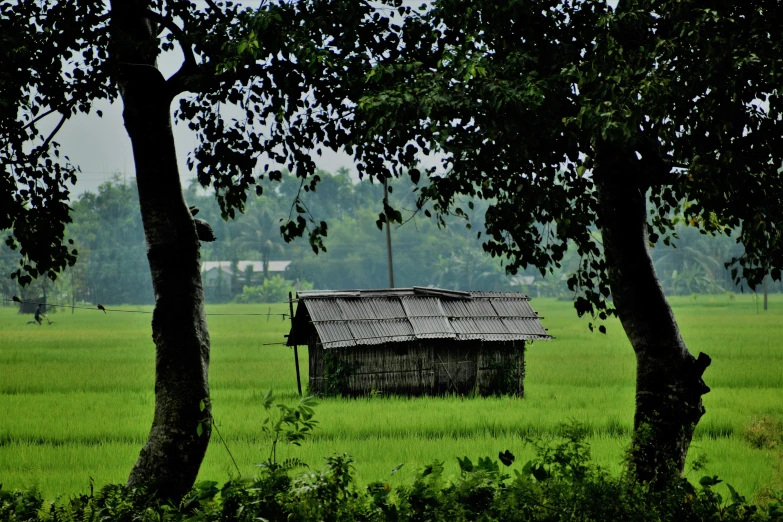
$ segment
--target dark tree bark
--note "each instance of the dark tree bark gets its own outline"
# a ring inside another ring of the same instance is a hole
[[[208,445],[211,425],[208,379],[210,341],[204,311],[204,296],[200,271],[200,244],[194,220],[183,198],[179,177],[171,124],[171,95],[165,80],[154,64],[157,51],[156,28],[144,15],[147,1],[113,0],[112,5],[112,50],[124,107],[124,122],[132,143],[139,196],[155,299],[152,323],[152,334],[156,349],[155,414],[149,437],[128,480],[128,486],[145,488],[163,498],[178,500],[192,487]]]
[[[709,389],[701,378],[711,359],[703,353],[697,359],[689,352],[683,340],[671,309],[659,284],[648,249],[648,237],[646,223],[646,193],[649,188],[649,177],[644,175],[645,163],[636,157],[636,152],[618,150],[606,147],[598,152],[595,172],[598,200],[598,225],[601,230],[610,288],[618,316],[636,354],[637,364],[636,404],[633,442],[630,455],[631,468],[638,480],[652,483],[658,487],[664,487],[672,477],[682,473],[688,449],[696,426],[705,411],[701,398]]]

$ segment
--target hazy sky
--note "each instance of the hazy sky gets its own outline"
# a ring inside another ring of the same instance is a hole
[[[117,173],[130,177],[135,173],[130,140],[123,125],[122,114],[122,101],[118,100],[113,104],[104,103],[95,105],[93,114],[76,116],[68,121],[57,135],[57,140],[62,146],[63,153],[69,156],[73,163],[80,166],[82,171],[73,193],[77,195],[85,191],[96,191],[99,185],[110,179]],[[187,128],[185,123],[175,121],[174,131],[180,174],[183,182],[194,178],[195,174],[188,171],[186,161],[188,154],[194,150],[197,145],[195,134]],[[323,147],[323,155],[314,158],[319,168],[332,172],[343,166],[348,167],[355,174],[352,158],[346,154],[337,154]],[[182,61],[182,54],[178,47],[176,50],[163,54],[157,64],[167,78],[177,71]],[[404,4],[414,7],[423,4],[422,0],[403,0]],[[257,0],[238,0],[251,5],[258,4]],[[94,114],[95,110],[100,110],[104,113],[102,119]],[[206,2],[196,1],[205,6]],[[175,101],[172,107],[177,107]]]
[[[63,153],[69,156],[72,162],[81,167],[82,172],[78,177],[78,182],[73,194],[77,194],[87,191],[96,191],[98,186],[117,173],[131,177],[135,173],[130,140],[124,127],[122,117],[122,102],[119,100],[112,104],[103,103],[94,107],[103,111],[102,119],[94,114],[77,116],[69,120],[58,134],[56,140],[61,144]],[[188,171],[186,161],[188,154],[195,149],[197,142],[194,133],[187,128],[185,124],[175,121],[174,131],[180,174],[183,180],[194,178],[195,174]],[[352,167],[352,159],[347,155],[339,156],[324,149],[324,155],[317,160],[319,167],[332,172],[341,166]]]

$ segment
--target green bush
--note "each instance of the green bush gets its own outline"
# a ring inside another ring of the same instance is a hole
[[[327,457],[323,471],[311,471],[293,478],[283,466],[264,466],[258,478],[231,480],[220,489],[215,482],[201,482],[176,506],[156,503],[154,499],[121,486],[107,486],[97,493],[45,505],[37,492],[0,492],[0,521],[93,522],[101,521],[158,522],[347,521],[391,521],[395,522],[440,521],[531,521],[540,522],[571,521],[613,521],[742,522],[783,521],[783,510],[778,499],[764,505],[752,505],[728,485],[729,497],[724,499],[713,487],[721,481],[716,477],[704,476],[695,487],[683,478],[663,491],[653,491],[625,475],[613,476],[592,463],[584,429],[578,426],[567,426],[561,439],[547,444],[531,440],[537,454],[536,458],[520,466],[508,450],[499,454],[497,459],[482,457],[475,463],[467,457],[459,458],[460,475],[448,479],[443,476],[443,464],[437,461],[419,471],[411,484],[395,488],[385,481],[376,481],[363,488],[357,483],[350,456],[343,454]]]
[[[298,290],[307,290],[312,289],[312,284],[305,281],[301,281],[295,284],[278,275],[276,275],[263,281],[262,286],[244,286],[241,294],[236,295],[233,299],[235,303],[245,304],[252,303],[280,303],[288,301],[288,293]]]
[[[750,424],[746,426],[742,437],[753,447],[759,449],[773,449],[783,442],[783,423],[767,417],[753,418]]]

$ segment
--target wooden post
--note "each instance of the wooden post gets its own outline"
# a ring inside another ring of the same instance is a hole
[[[394,278],[392,254],[391,232],[390,228],[391,224],[388,214],[386,217],[386,232],[387,254],[388,276],[390,289],[395,287]],[[387,207],[388,205],[388,184],[387,179],[385,176],[383,181],[384,193],[384,207]],[[384,212],[386,212],[385,208],[384,208]]]
[[[298,355],[298,349],[296,344],[294,343],[293,347],[295,360],[296,375],[298,391],[300,398],[302,395],[302,390],[301,385],[299,364]],[[292,328],[291,333],[293,334],[294,319],[293,304],[293,299],[292,294],[293,293],[289,292],[289,306],[290,316]]]

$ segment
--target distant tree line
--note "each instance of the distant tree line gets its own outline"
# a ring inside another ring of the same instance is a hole
[[[332,174],[321,170],[317,193],[305,192],[297,178],[284,174],[282,183],[268,187],[261,196],[249,199],[241,216],[234,220],[223,220],[213,194],[205,193],[195,182],[186,189],[186,198],[213,227],[218,240],[203,245],[202,261],[225,261],[235,265],[239,260],[274,261],[292,261],[283,277],[294,287],[324,289],[379,288],[388,286],[385,236],[375,223],[382,208],[383,186],[353,179],[345,167]],[[83,302],[110,304],[152,304],[153,296],[135,182],[118,176],[100,186],[97,193],[85,192],[72,204],[72,222],[67,229],[79,252],[79,262],[53,283],[44,277],[22,291],[8,276],[1,279],[0,290],[5,297],[17,293],[31,299],[47,294],[62,303]],[[522,291],[531,295],[571,299],[574,295],[566,286],[567,275],[578,266],[579,257],[574,248],[567,250],[561,268],[543,277],[536,269],[528,269],[514,276],[506,274],[501,260],[492,258],[482,250],[481,232],[486,202],[475,202],[469,218],[453,216],[442,229],[422,213],[414,214],[416,196],[409,181],[404,179],[393,182],[392,204],[404,212],[404,225],[392,229],[395,286],[434,286],[461,290]],[[734,284],[723,264],[743,251],[732,237],[706,235],[680,221],[677,226],[676,248],[657,245],[651,253],[666,295],[754,291]],[[306,242],[285,243],[280,236],[280,219],[288,216],[297,194],[313,218],[329,222],[325,253],[315,254]],[[209,302],[246,301],[249,294],[280,295],[282,291],[264,293],[264,281],[278,288],[282,284],[265,273],[235,271],[206,289]],[[4,245],[0,250],[0,269],[6,275],[16,267],[16,254]],[[768,291],[780,292],[780,283],[772,284]]]

